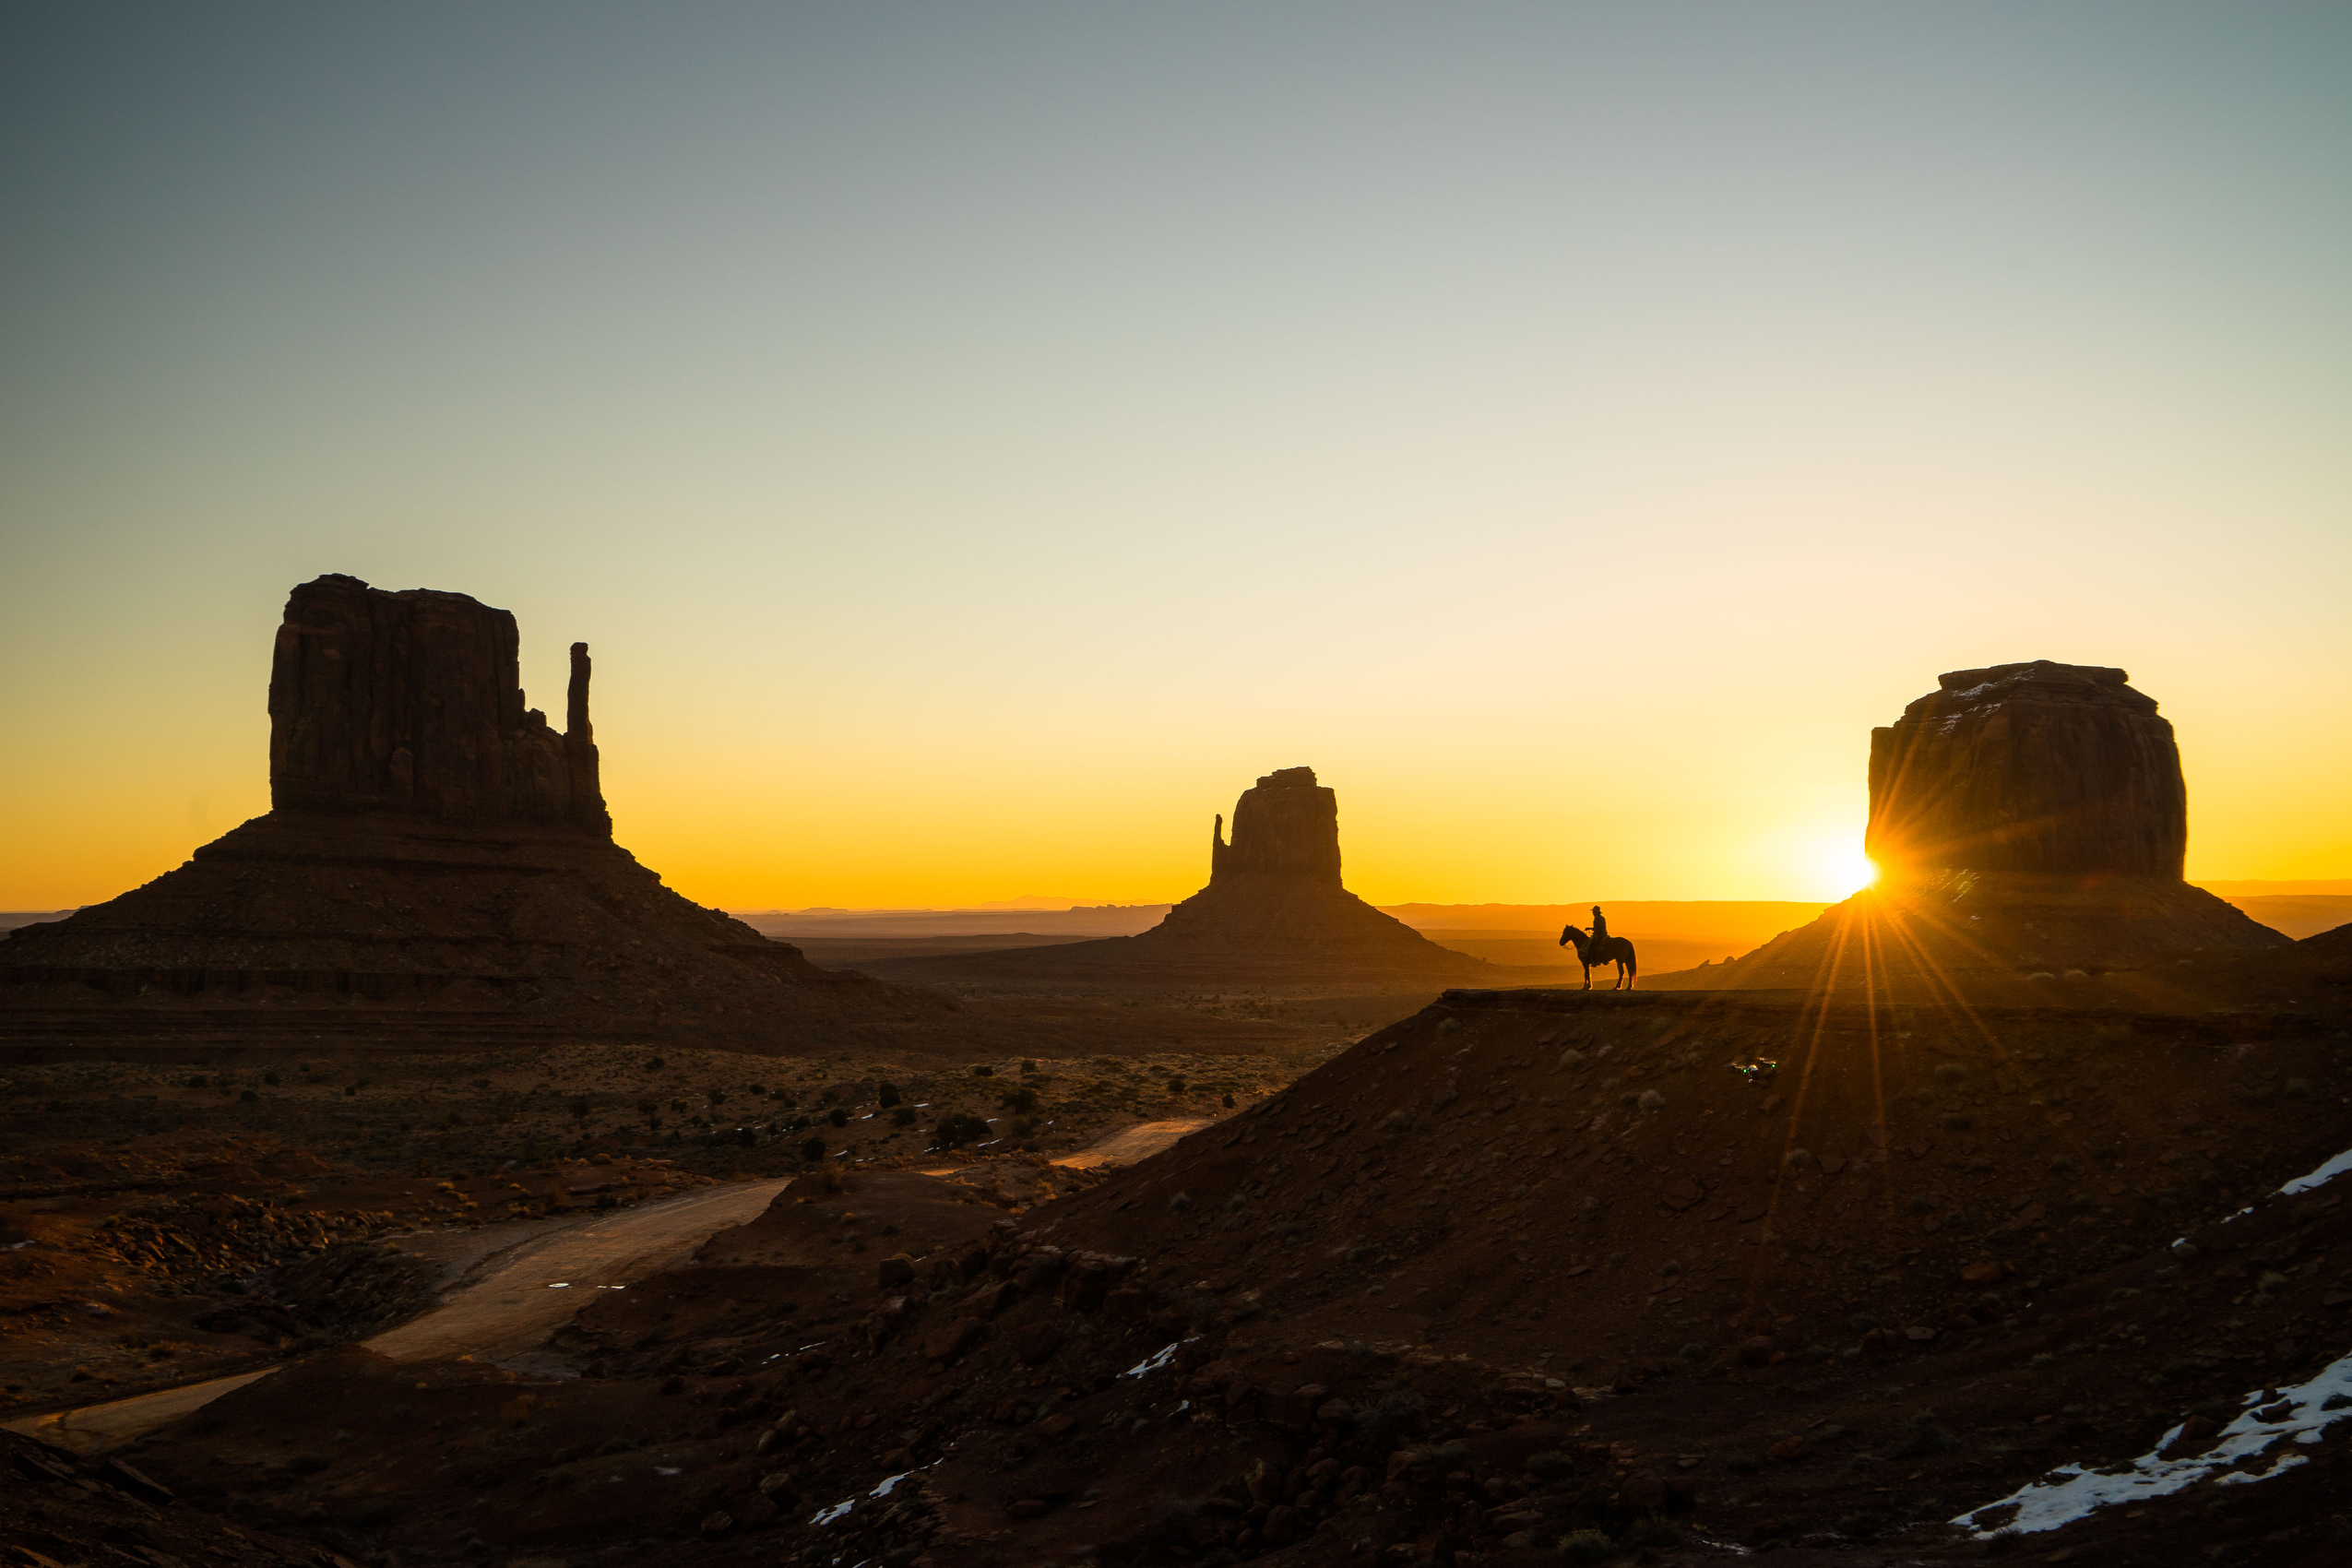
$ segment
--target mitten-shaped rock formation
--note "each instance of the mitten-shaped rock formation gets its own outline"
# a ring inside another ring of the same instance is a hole
[[[518,673],[518,632],[514,615],[459,594],[418,588],[388,593],[349,576],[327,575],[293,588],[277,636],[268,695],[272,803],[282,811],[390,812],[453,822],[564,825],[610,835],[588,711],[589,663],[586,643],[572,645],[566,732],[554,731],[540,710],[527,708]]]
[[[457,593],[375,590],[355,578],[331,575],[294,588],[277,638],[269,692],[273,810],[196,850],[190,861],[141,887],[62,921],[21,927],[0,944],[0,1037],[82,1042],[232,1033],[241,1040],[338,1039],[456,1045],[529,1038],[690,1035],[694,1039],[756,1046],[823,1043],[936,1024],[947,1000],[813,967],[796,948],[679,896],[612,840],[588,723],[587,645],[574,644],[566,731],[558,733],[523,703],[514,616]]]
[[[1474,980],[1492,972],[1487,962],[1441,946],[1344,889],[1335,792],[1308,767],[1292,767],[1262,776],[1236,804],[1229,844],[1220,815],[1213,827],[1209,885],[1172,909],[1160,924],[1136,936],[949,957],[886,960],[870,967],[895,976],[1086,976],[1100,980],[1256,980],[1410,978]]]
[[[2185,790],[2175,736],[2153,700],[2130,687],[2124,670],[2037,661],[1943,673],[1937,691],[1910,704],[1896,724],[1872,731],[1866,851],[1885,873],[1896,876],[1952,870],[2033,873],[2094,873],[2180,880],[2187,837]]]
[[[2175,737],[2154,700],[2130,687],[2123,670],[2036,661],[1948,672],[1894,725],[1873,730],[1866,849],[1882,872],[1881,883],[1730,965],[1650,978],[1658,988],[1861,989],[1912,1000],[2059,1001],[2100,1006],[2102,976],[2200,953],[2263,950],[2289,940],[2181,878],[2186,842],[2185,790]]]

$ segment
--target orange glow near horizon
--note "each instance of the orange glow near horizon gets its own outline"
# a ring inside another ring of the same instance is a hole
[[[618,841],[686,897],[729,909],[1170,901],[1205,884],[1211,818],[1267,770],[1307,764],[1337,790],[1348,885],[1375,904],[1842,898],[1859,887],[1870,736],[1950,671],[2037,659],[2123,667],[2176,727],[2188,779],[2192,878],[2352,878],[2352,616],[2341,223],[2352,140],[2338,134],[2352,7],[2168,8],[2120,29],[2084,7],[1712,7],[1698,28],[1676,6],[1353,7],[903,6],[586,7],[554,31],[495,6],[306,6],[221,22],[209,7],[53,7],[11,35],[18,187],[0,213],[0,909],[43,911],[111,898],[267,808],[265,683],[287,589],[326,572],[464,593],[517,614],[531,699],[561,714],[569,642],[594,649],[596,731]]]

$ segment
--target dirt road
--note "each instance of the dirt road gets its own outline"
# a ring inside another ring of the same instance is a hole
[[[1209,1118],[1155,1121],[1134,1125],[1087,1148],[1054,1159],[1052,1164],[1081,1169],[1109,1164],[1133,1165],[1165,1149],[1191,1133],[1212,1123]]]
[[[528,1357],[598,1289],[613,1289],[683,1263],[709,1235],[756,1218],[787,1182],[775,1181],[697,1189],[667,1200],[564,1224],[516,1226],[510,1241],[481,1233],[443,1233],[403,1239],[418,1253],[447,1261],[444,1305],[365,1342],[370,1348],[398,1360],[465,1356],[508,1360]],[[100,1405],[8,1421],[5,1425],[81,1453],[103,1452],[179,1419],[209,1401],[276,1370],[268,1369]]]
[[[475,1231],[438,1232],[397,1239],[394,1242],[443,1264],[442,1306],[364,1342],[380,1354],[401,1361],[467,1356],[533,1370],[534,1354],[552,1332],[585,1304],[585,1297],[678,1265],[714,1232],[754,1219],[787,1182],[780,1180],[697,1189],[670,1199],[574,1221],[526,1223]],[[98,1405],[0,1423],[86,1454],[107,1451],[179,1419],[209,1401],[275,1370],[268,1369]],[[1140,1123],[1054,1162],[1065,1166],[1131,1165],[1168,1147],[1209,1120],[1180,1119]]]

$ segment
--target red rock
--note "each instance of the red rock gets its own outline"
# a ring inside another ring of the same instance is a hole
[[[1264,1538],[1270,1546],[1282,1546],[1296,1538],[1301,1532],[1304,1522],[1297,1509],[1286,1504],[1272,1506],[1261,1528]]]
[[[1051,1358],[1063,1343],[1062,1330],[1051,1321],[1039,1321],[1025,1324],[1013,1331],[1009,1337],[1009,1343],[1016,1357],[1026,1365],[1035,1366]]]
[[[770,1495],[754,1492],[730,1504],[736,1523],[743,1527],[756,1529],[775,1523],[780,1515],[780,1510]]]
[[[1653,1512],[1664,1505],[1669,1494],[1666,1482],[1655,1475],[1644,1471],[1629,1477],[1617,1491],[1617,1502],[1620,1506],[1645,1513]]]
[[[699,1526],[700,1534],[707,1539],[716,1539],[725,1537],[734,1529],[736,1522],[732,1515],[724,1511],[717,1511],[704,1517]]]
[[[2124,671],[2039,661],[1944,673],[1938,691],[1909,705],[1899,721],[1872,732],[1866,853],[1889,872],[1964,869],[1981,873],[2097,873],[2180,879],[2187,839],[2185,793],[2177,744],[2155,701],[2130,688]]]
[[[877,1270],[879,1286],[885,1288],[911,1284],[915,1277],[914,1261],[903,1254],[881,1260]]]
[[[566,733],[554,732],[539,711],[527,709],[518,677],[518,634],[514,616],[460,594],[424,589],[387,592],[332,573],[293,588],[277,640],[269,689],[271,803],[280,811],[402,813],[451,821],[564,824],[606,836],[611,832],[588,715],[589,664],[586,643],[574,643]]]
[[[1007,1512],[1012,1517],[1024,1519],[1040,1516],[1050,1510],[1051,1503],[1045,1500],[1031,1498],[1015,1501],[1007,1506]]]
[[[1757,1336],[1743,1342],[1739,1348],[1738,1359],[1741,1365],[1754,1367],[1765,1366],[1773,1357],[1775,1348],[1773,1340],[1768,1336]]]
[[[921,1351],[926,1359],[936,1361],[951,1360],[966,1352],[982,1333],[984,1325],[978,1319],[958,1318],[938,1327],[924,1338]]]
[[[1114,1322],[1137,1323],[1147,1314],[1149,1301],[1147,1292],[1135,1289],[1119,1289],[1107,1292],[1102,1302],[1102,1309],[1106,1317]]]
[[[1785,1461],[1799,1457],[1805,1452],[1806,1446],[1801,1438],[1792,1436],[1776,1442],[1767,1451],[1768,1457],[1775,1460]]]

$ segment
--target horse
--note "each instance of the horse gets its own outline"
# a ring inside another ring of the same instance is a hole
[[[1591,989],[1591,970],[1595,967],[1615,963],[1619,980],[1610,989],[1633,989],[1637,971],[1637,960],[1633,944],[1626,938],[1615,936],[1603,937],[1596,941],[1579,927],[1571,924],[1563,928],[1558,945],[1574,944],[1585,971],[1585,989]]]

